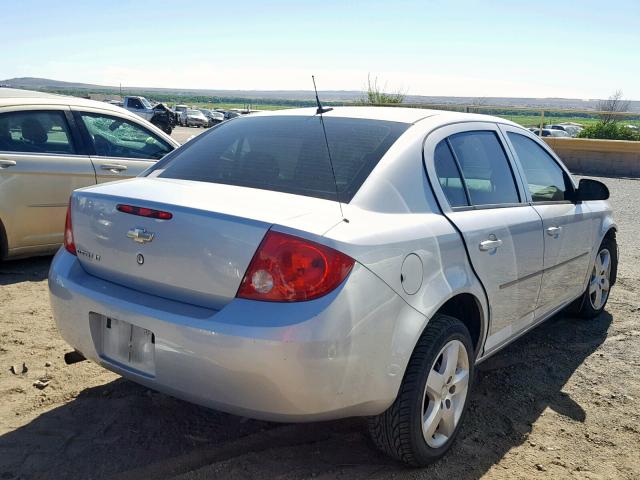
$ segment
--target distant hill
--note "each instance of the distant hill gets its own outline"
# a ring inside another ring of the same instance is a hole
[[[34,77],[20,77],[18,78],[13,78],[5,80],[0,80],[0,85],[5,87],[29,89],[30,88],[36,89],[47,88],[78,88],[91,89],[98,88],[102,89],[107,88],[115,88],[82,83],[70,82]]]
[[[162,102],[174,97],[179,101],[181,96],[213,97],[246,101],[259,100],[264,104],[270,100],[274,103],[292,105],[297,103],[306,104],[314,100],[314,92],[310,90],[242,90],[194,89],[136,87],[123,87],[124,93],[137,94],[144,94],[153,98],[155,93]],[[598,99],[589,100],[557,98],[471,97],[459,97],[407,95],[404,103],[435,105],[464,105],[541,108],[580,110],[595,110]],[[97,85],[32,77],[22,77],[0,80],[0,86],[8,87],[52,91],[77,95],[93,93],[114,93],[119,91],[119,87]],[[320,91],[319,95],[323,101],[336,103],[358,101],[363,95],[362,91]],[[640,112],[640,101],[631,101],[629,111]]]

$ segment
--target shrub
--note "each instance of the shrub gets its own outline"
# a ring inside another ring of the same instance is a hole
[[[405,96],[403,92],[387,93],[382,91],[378,85],[378,80],[376,76],[372,81],[370,75],[368,75],[366,96],[360,99],[357,103],[370,105],[393,104],[399,104],[403,102]]]
[[[615,140],[633,140],[640,141],[640,134],[625,126],[614,122],[614,123],[600,121],[598,123],[588,126],[582,130],[578,136],[580,138],[608,139]]]

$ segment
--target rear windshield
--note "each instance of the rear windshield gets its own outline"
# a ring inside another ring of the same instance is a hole
[[[243,186],[335,200],[336,188],[333,178],[320,116],[292,116],[246,117],[224,123],[184,146],[165,161],[159,162],[153,170],[152,176]],[[362,119],[325,117],[324,122],[335,173],[339,201],[348,203],[388,149],[410,125],[404,123]]]

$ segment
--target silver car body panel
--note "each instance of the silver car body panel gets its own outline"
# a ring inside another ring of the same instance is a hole
[[[545,259],[544,215],[564,215],[550,208],[548,213],[531,205],[515,156],[509,152],[522,202],[508,207],[452,211],[437,182],[433,182],[433,150],[439,139],[451,132],[485,127],[497,132],[509,151],[501,128],[523,129],[500,118],[401,108],[337,108],[325,115],[394,120],[413,124],[386,153],[350,202],[340,208],[336,202],[275,192],[189,181],[149,177],[83,189],[74,193],[73,223],[77,246],[90,254],[76,257],[61,249],[53,261],[49,281],[54,317],[64,338],[89,358],[133,380],[188,400],[234,413],[267,419],[303,421],[382,413],[394,400],[412,351],[431,317],[449,300],[461,294],[473,296],[482,315],[476,361],[483,360],[560,309],[580,293],[576,285],[573,298],[553,299],[551,308],[537,309],[548,262],[557,262],[585,245],[560,245]],[[234,292],[263,234],[269,228],[322,243],[349,255],[357,261],[352,272],[335,291],[317,300],[295,303],[258,302],[235,298]],[[101,315],[125,321],[155,333],[155,370],[150,376],[113,362],[101,352],[99,327]],[[609,228],[615,228],[607,202],[583,202],[578,210],[582,216],[578,224],[591,240],[588,258],[592,263],[599,241]],[[120,202],[166,210],[175,214],[168,223],[114,212],[114,206]],[[478,243],[493,232],[504,242],[497,253],[478,250]],[[139,244],[126,235],[133,227],[159,235],[149,243]],[[301,109],[256,115],[313,115],[315,110]],[[575,267],[570,261],[553,266],[562,279]],[[147,258],[143,266],[134,264],[138,252]],[[99,254],[100,263],[90,258]],[[586,269],[581,280],[586,285]]]
[[[411,351],[415,326],[424,324],[426,319],[402,300],[378,278],[361,265],[353,269],[348,282],[321,299],[293,304],[262,302],[234,299],[224,309],[217,311],[169,300],[122,287],[88,274],[74,257],[62,248],[55,258],[49,279],[52,307],[61,335],[88,358],[126,377],[153,388],[196,403],[251,417],[285,421],[307,421],[356,415],[374,414],[384,410],[395,396]],[[144,375],[115,363],[101,355],[99,330],[94,313],[125,320],[153,332],[155,336],[155,376]]]
[[[114,182],[78,192],[74,196],[73,226],[81,264],[88,272],[104,279],[149,293],[209,308],[220,309],[233,299],[253,254],[267,231],[273,224],[288,225],[319,236],[339,221],[336,203],[326,200],[282,194],[276,192],[223,185],[161,178],[140,178],[122,182]],[[122,203],[168,211],[175,217],[168,221],[124,214],[115,209]],[[151,232],[153,240],[145,244],[133,241],[126,235],[132,227]],[[135,263],[138,253],[144,256],[144,267]]]

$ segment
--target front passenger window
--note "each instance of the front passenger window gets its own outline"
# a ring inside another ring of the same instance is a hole
[[[531,139],[519,134],[508,132],[507,134],[515,150],[517,156],[523,168],[528,186],[533,202],[563,201],[569,199],[572,189],[564,172],[551,156],[539,145]]]

